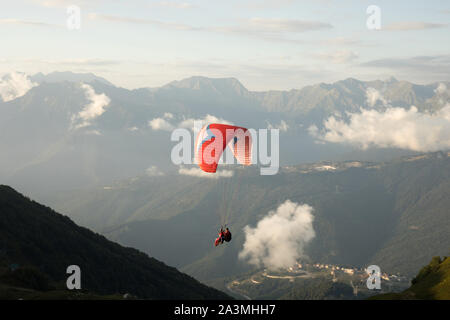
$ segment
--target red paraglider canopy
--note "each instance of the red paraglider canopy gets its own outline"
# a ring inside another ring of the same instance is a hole
[[[199,166],[203,171],[212,173],[216,172],[220,158],[227,145],[229,146],[238,162],[244,165],[251,165],[252,143],[251,134],[249,130],[245,128],[226,124],[217,124],[213,123],[205,126],[198,133],[195,146],[195,150],[196,160]]]

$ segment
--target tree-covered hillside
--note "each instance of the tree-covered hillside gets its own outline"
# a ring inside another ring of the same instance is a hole
[[[430,263],[421,269],[417,276],[413,279],[411,287],[400,293],[390,293],[371,297],[371,299],[378,300],[389,300],[393,299],[397,300],[399,299],[403,300],[414,299],[437,300],[450,300],[450,257],[445,257],[441,258],[437,256],[432,259]]]
[[[203,285],[196,280],[135,249],[123,247],[85,228],[79,227],[67,217],[60,214],[23,196],[8,186],[0,186],[0,275],[1,291],[5,290],[5,286],[14,286],[43,291],[63,288],[68,275],[65,271],[69,265],[78,265],[81,269],[81,279],[82,289],[104,295],[129,293],[139,298],[156,299],[225,299],[229,297],[221,292]]]

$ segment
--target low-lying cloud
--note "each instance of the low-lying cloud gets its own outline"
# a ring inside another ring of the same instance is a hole
[[[289,129],[289,125],[283,120],[281,120],[279,124],[271,124],[268,120],[267,123],[267,128],[270,129],[277,129],[283,132],[285,132]]]
[[[72,118],[72,122],[75,128],[76,129],[88,126],[92,123],[92,121],[102,115],[105,111],[111,100],[104,93],[100,94],[96,94],[94,90],[91,85],[85,84],[81,84],[81,88],[85,90],[85,95],[86,99],[90,102],[86,105],[83,108],[79,113]]]
[[[169,112],[165,112],[167,113],[164,113],[163,118],[167,119],[171,119],[175,116],[171,113]]]
[[[287,200],[275,210],[269,212],[267,216],[260,220],[254,228],[247,226],[244,229],[246,238],[243,249],[239,254],[239,258],[246,261],[251,264],[259,267],[262,266],[269,269],[277,269],[290,267],[295,264],[298,260],[304,256],[305,247],[315,236],[315,232],[313,228],[313,208],[306,204],[300,204]]]
[[[194,131],[194,122],[202,122],[203,124],[212,123],[232,124],[232,123],[224,119],[216,117],[212,115],[208,114],[205,117],[196,119],[192,118],[184,119],[175,123],[174,119],[174,115],[171,113],[166,113],[161,117],[155,118],[149,121],[148,124],[155,132],[160,130],[165,131],[171,131],[177,128],[185,128]]]
[[[214,173],[208,173],[203,171],[199,168],[194,167],[190,168],[181,167],[178,171],[180,175],[185,175],[202,178],[214,179],[225,178],[229,178],[233,176],[233,171],[231,170],[219,170]]]
[[[439,83],[437,87],[434,91],[436,94],[441,95],[445,93],[447,93],[447,87],[445,83]]]
[[[374,107],[377,103],[378,102],[382,103],[384,105],[388,103],[388,102],[378,90],[374,88],[370,87],[366,89],[366,100],[367,104],[371,107]]]
[[[211,123],[215,123],[228,124],[232,125],[233,123],[221,118],[208,114],[203,118],[196,119],[192,118],[185,119],[179,123],[179,127],[188,129],[193,130],[194,130],[194,123],[197,122],[201,122],[204,124]]]
[[[26,74],[17,72],[13,72],[4,76],[0,80],[0,98],[5,102],[13,100],[24,95],[32,88],[38,84],[33,82]]]
[[[174,128],[175,127],[166,120],[167,119],[161,118],[154,118],[148,122],[148,125],[153,129],[151,130],[158,131],[160,130],[165,131],[172,131]]]
[[[450,149],[450,104],[447,105],[433,114],[419,112],[417,108],[413,106],[409,109],[394,107],[388,107],[385,111],[369,110],[361,109],[359,113],[348,113],[348,122],[333,116],[324,121],[324,127],[321,131],[315,126],[309,127],[309,133],[320,141],[325,142],[344,143],[356,146],[362,149],[366,149],[372,146],[384,148],[398,148],[422,152],[429,152]]]
[[[146,169],[145,174],[150,177],[163,176],[164,174],[158,167],[153,165]]]

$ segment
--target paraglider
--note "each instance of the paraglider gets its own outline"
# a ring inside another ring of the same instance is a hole
[[[221,157],[227,146],[232,150],[234,156],[240,164],[247,166],[251,165],[252,145],[252,140],[250,131],[246,128],[227,124],[220,124],[212,123],[204,126],[198,133],[195,145],[195,155],[198,166],[205,172],[213,174],[216,172]],[[222,226],[214,243],[215,246],[231,241],[231,232],[227,227],[224,231]],[[221,219],[226,221],[226,217],[221,217]],[[226,215],[229,210],[225,210]],[[236,191],[232,193],[236,195]]]
[[[224,241],[226,242],[230,242],[232,237],[231,233],[228,227],[227,226],[225,231],[224,232],[223,227],[221,227],[218,236],[215,241],[215,246],[217,246],[224,243]]]

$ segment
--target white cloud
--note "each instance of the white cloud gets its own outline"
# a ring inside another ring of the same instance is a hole
[[[433,91],[437,94],[443,94],[447,92],[447,87],[445,83],[439,83],[438,87]]]
[[[150,166],[150,167],[146,169],[146,174],[151,177],[156,176],[163,176],[164,174],[163,172],[159,170],[157,166]]]
[[[174,128],[174,126],[168,122],[168,121],[163,118],[154,118],[148,122],[148,125],[155,131],[161,130],[164,131],[172,131]]]
[[[233,124],[228,121],[214,116],[209,114],[202,118],[197,119],[191,118],[185,119],[181,121],[177,124],[173,122],[167,121],[174,119],[174,115],[171,113],[164,113],[163,117],[155,118],[149,121],[148,123],[151,128],[156,131],[158,130],[169,131],[173,131],[176,127],[181,128],[185,128],[194,131],[194,122],[201,122],[203,126],[208,123],[214,123]]]
[[[315,236],[313,225],[314,216],[312,214],[313,208],[306,204],[300,204],[287,200],[274,211],[271,211],[262,219],[258,222],[255,228],[248,226],[244,228],[246,239],[244,243],[243,249],[239,254],[239,258],[247,261],[251,264],[258,266],[263,266],[270,269],[276,269],[289,267],[295,264],[298,260],[304,256],[305,245],[309,243]]]
[[[285,132],[289,129],[289,125],[283,120],[281,120],[279,124],[272,125],[271,123],[267,121],[267,128],[270,129],[278,129],[283,132]]]
[[[214,173],[208,173],[203,171],[199,168],[195,167],[189,168],[180,167],[178,171],[180,175],[185,175],[197,177],[202,178],[216,179],[221,178],[229,178],[233,176],[233,171],[231,170],[219,170]]]
[[[163,117],[166,119],[171,119],[175,116],[171,113],[167,112],[165,113],[164,113]]]
[[[14,72],[3,76],[0,80],[0,98],[5,102],[13,100],[24,95],[32,88],[38,85],[31,81],[27,75],[23,73]]]
[[[203,124],[204,125],[208,123],[214,123],[229,124],[231,125],[233,123],[228,121],[214,116],[209,114],[207,114],[204,118],[200,119],[196,119],[192,118],[186,119],[180,122],[178,126],[182,128],[185,128],[189,129],[194,130],[194,122],[202,122]]]
[[[387,101],[379,91],[374,88],[370,87],[366,89],[366,99],[367,103],[370,107],[374,107],[377,103],[379,101],[384,105],[386,105],[388,103]]]
[[[313,124],[313,125],[309,126],[307,130],[310,135],[314,137],[318,137],[319,135],[319,130],[317,126]]]
[[[72,122],[75,124],[75,129],[85,127],[90,125],[93,120],[102,115],[105,111],[111,100],[104,93],[100,94],[96,94],[92,86],[82,83],[81,88],[85,90],[85,96],[88,101],[90,101],[77,115],[72,118]]]
[[[450,104],[448,104],[434,114],[420,113],[417,108],[413,106],[409,109],[393,107],[388,107],[385,111],[381,112],[376,110],[367,110],[361,109],[359,113],[348,113],[349,118],[349,122],[337,119],[333,116],[324,121],[324,128],[321,132],[314,126],[309,127],[309,133],[321,141],[350,144],[366,150],[371,146],[386,148],[392,147],[416,151],[425,152],[450,149]]]

